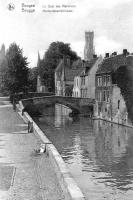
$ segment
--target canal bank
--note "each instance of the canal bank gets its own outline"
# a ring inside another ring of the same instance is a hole
[[[56,104],[56,105],[44,109],[43,116],[39,117],[35,120],[38,125],[45,134],[52,142],[55,146],[65,162],[67,166],[73,177],[78,185],[82,190],[86,199],[99,200],[115,200],[113,199],[122,200],[131,200],[133,195],[133,147],[133,132],[132,128],[110,123],[102,120],[95,120],[78,116],[74,118],[68,116],[69,111],[66,110],[66,107]]]
[[[42,141],[39,137],[32,133],[28,133],[27,129],[27,125],[20,117],[18,113],[13,111],[12,105],[8,102],[3,104],[1,99],[0,114],[0,199],[3,200],[46,200],[44,199],[53,200],[64,200],[64,195],[61,189],[57,178],[53,170],[53,167],[47,154],[40,155],[40,156],[35,153],[34,149],[39,148]]]
[[[110,119],[110,120],[105,118],[97,117],[93,117],[93,120],[102,120],[110,123],[119,125],[124,126],[129,128],[133,128],[133,125],[126,123],[126,124],[114,121]]]
[[[72,177],[62,158],[55,147],[51,142],[45,135],[29,115],[27,112],[23,112],[24,107],[23,106],[22,102],[20,100],[18,108],[20,112],[19,113],[19,114],[23,119],[26,122],[30,122],[28,123],[32,124],[33,133],[42,140],[43,144],[45,144],[46,148],[46,154],[48,155],[50,162],[52,165],[53,170],[56,175],[57,181],[58,181],[62,191],[64,200],[85,200],[85,198],[83,194]]]

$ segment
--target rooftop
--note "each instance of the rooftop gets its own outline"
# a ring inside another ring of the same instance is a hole
[[[133,66],[133,56],[132,54],[126,55],[121,54],[113,56],[112,56],[104,59],[100,65],[99,66],[98,71],[97,69],[97,74],[104,73],[109,73],[114,72],[121,66],[125,66],[123,65],[129,66],[129,65]]]
[[[91,59],[93,60],[87,61],[85,63],[85,67],[86,71],[85,69],[85,75],[88,75],[88,72],[93,66],[98,59],[98,57],[96,58]]]
[[[65,68],[65,80],[68,81],[73,81],[75,76],[77,76],[81,74],[81,72],[85,70],[85,68],[83,67],[79,68],[74,68],[68,69],[70,68]]]
[[[98,58],[96,58],[98,57],[94,58],[90,61],[86,61],[79,59],[75,61],[71,64],[71,63],[68,59],[65,63],[63,59],[60,62],[57,67],[55,71],[58,72],[62,71],[64,68],[65,80],[68,81],[73,81],[75,76],[79,76],[83,74],[82,73],[83,71],[86,75],[87,73],[92,67]]]

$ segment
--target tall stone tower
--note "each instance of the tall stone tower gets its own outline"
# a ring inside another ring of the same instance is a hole
[[[92,31],[89,31],[85,32],[85,40],[84,55],[84,60],[88,61],[87,60],[89,61],[90,60],[92,59],[94,54],[95,54],[94,50],[94,46],[93,42],[94,38],[94,32],[93,31],[91,32]]]

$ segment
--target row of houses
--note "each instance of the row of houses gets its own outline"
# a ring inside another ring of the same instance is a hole
[[[131,75],[133,68],[133,55],[129,53],[125,48],[121,54],[117,55],[117,52],[115,52],[110,55],[107,53],[103,59],[102,56],[97,57],[95,54],[91,59],[86,61],[79,59],[72,63],[68,57],[64,57],[60,62],[55,71],[55,91],[56,95],[66,96],[70,96],[84,98],[90,98],[95,99],[94,114],[95,118],[99,118],[104,119],[109,121],[113,121],[120,124],[130,124],[129,115],[129,110],[132,109],[128,107],[132,104],[128,103],[131,101],[129,93],[129,89],[125,88],[125,94],[124,93],[123,85],[121,84],[124,80],[124,84],[128,85],[130,81],[130,94],[132,93],[133,81],[131,76],[129,78],[127,75],[127,80],[125,80],[125,75],[123,71]],[[120,82],[119,77],[122,77]],[[127,95],[126,93],[127,89]]]
[[[104,58],[95,54],[93,42],[94,38],[94,32],[85,32],[84,60],[80,58],[77,60],[72,62],[68,56],[64,56],[60,61],[55,71],[55,94],[59,96],[70,96],[80,98],[86,98],[90,98],[95,100],[95,104],[93,108],[93,117],[115,122],[116,123],[130,125],[133,120],[133,105],[132,107],[133,97],[133,54],[129,53],[125,48],[119,55],[117,52],[113,52],[110,56],[107,52]],[[38,85],[40,89],[41,88],[39,84]],[[38,79],[38,84],[40,82]]]
[[[65,96],[69,96],[85,98],[90,98],[95,99],[95,75],[99,65],[102,61],[102,56],[98,57],[95,54],[94,56],[90,61],[86,61],[79,59],[71,64],[70,65],[71,62],[69,57],[64,57],[61,61],[57,67],[55,71],[55,94],[58,95]]]

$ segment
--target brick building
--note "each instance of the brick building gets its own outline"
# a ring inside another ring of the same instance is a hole
[[[108,120],[111,121],[121,124],[127,124],[128,122],[128,114],[129,107],[128,109],[129,102],[128,104],[127,98],[123,91],[123,86],[119,84],[119,77],[122,76],[123,78],[124,79],[120,81],[122,82],[124,80],[124,86],[128,80],[128,78],[125,80],[124,78],[125,74],[122,75],[121,73],[124,69],[124,71],[129,71],[130,69],[130,72],[128,72],[128,76],[132,72],[133,66],[133,55],[128,53],[126,49],[124,49],[122,54],[117,55],[116,51],[110,57],[108,53],[101,64],[100,64],[98,69],[96,73],[96,87],[95,91],[96,99],[95,109],[94,113],[95,117]],[[132,82],[132,79],[131,81],[128,82]],[[127,93],[128,95],[128,90]]]

